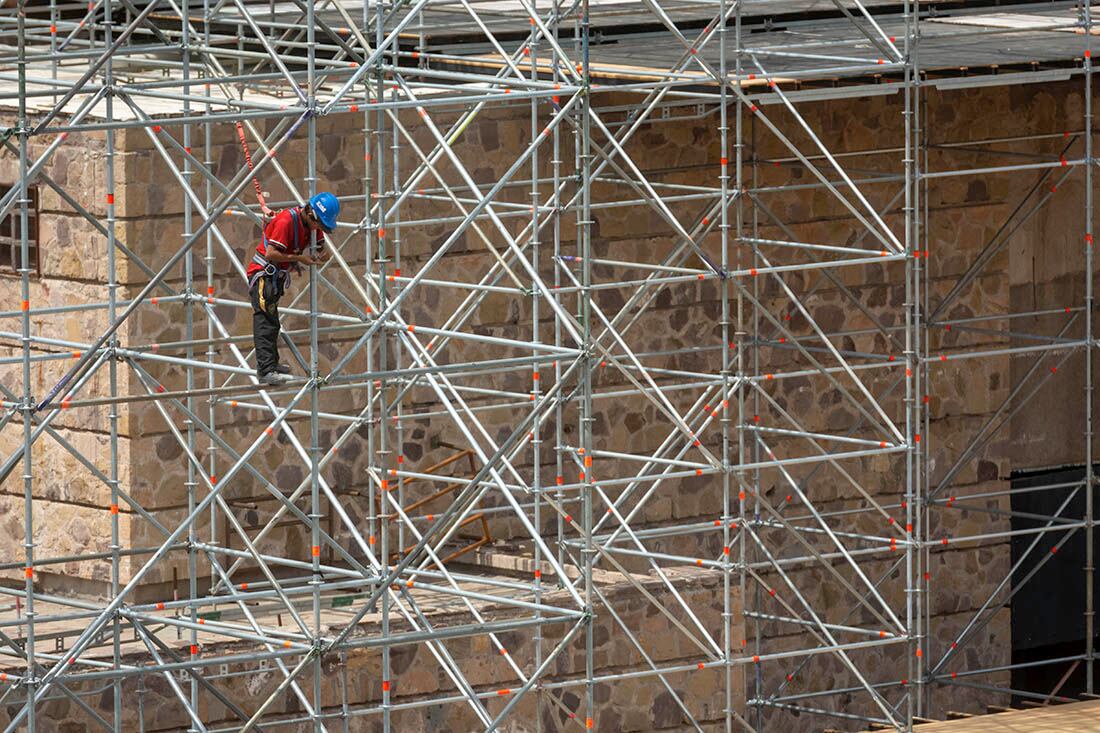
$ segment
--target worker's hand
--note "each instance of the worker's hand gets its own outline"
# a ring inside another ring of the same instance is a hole
[[[330,255],[326,252],[322,251],[315,257],[307,253],[302,254],[298,256],[299,262],[308,266],[319,266],[324,264],[329,259]]]

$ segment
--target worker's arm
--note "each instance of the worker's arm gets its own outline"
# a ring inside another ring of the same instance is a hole
[[[322,250],[316,258],[307,253],[297,254],[289,254],[281,251],[275,247],[269,247],[265,256],[268,261],[275,264],[296,263],[306,265],[320,265],[327,261],[331,255],[326,250]]]

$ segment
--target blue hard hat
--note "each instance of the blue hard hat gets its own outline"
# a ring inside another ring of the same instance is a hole
[[[335,195],[329,192],[319,192],[310,199],[309,204],[314,213],[326,231],[331,231],[335,229],[340,208],[339,202]]]

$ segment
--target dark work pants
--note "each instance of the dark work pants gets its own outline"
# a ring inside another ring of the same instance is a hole
[[[272,279],[261,276],[250,290],[250,297],[253,310],[253,324],[254,346],[256,354],[257,372],[260,377],[274,371],[279,362],[278,341],[281,327],[278,309],[278,295],[272,292]]]

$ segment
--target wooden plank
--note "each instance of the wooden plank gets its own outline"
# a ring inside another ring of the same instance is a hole
[[[1037,709],[1013,710],[1006,712],[921,725],[921,733],[1093,733],[1100,730],[1100,700],[1042,707]]]

